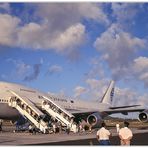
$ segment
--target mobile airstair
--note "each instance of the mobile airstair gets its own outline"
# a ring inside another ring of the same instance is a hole
[[[35,127],[36,125],[36,128],[40,129],[41,132],[46,133],[47,129],[48,131],[48,126],[46,124],[43,119],[44,118],[44,114],[30,101],[27,97],[23,96],[22,95],[10,90],[10,92],[12,95],[9,100],[9,101],[8,105],[12,107],[17,109],[20,113],[22,115],[26,117],[30,122],[34,124]]]
[[[49,97],[42,96],[44,101],[42,103],[42,109],[43,109],[51,116],[56,119],[64,126],[68,127],[71,130],[69,131],[73,131],[75,134],[77,131],[77,127],[73,120],[74,120],[74,116],[70,113],[68,112],[64,109],[58,105],[54,102],[52,100],[49,95]]]

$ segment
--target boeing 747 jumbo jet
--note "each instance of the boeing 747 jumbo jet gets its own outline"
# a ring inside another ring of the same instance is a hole
[[[33,89],[17,84],[10,83],[4,82],[0,82],[0,118],[3,119],[17,120],[20,116],[24,117],[33,124],[41,131],[45,133],[48,128],[49,128],[44,119],[46,115],[55,119],[60,122],[63,126],[70,126],[70,130],[75,132],[76,130],[75,122],[73,121],[76,121],[81,118],[85,120],[90,126],[95,126],[99,124],[103,119],[105,117],[114,113],[119,113],[126,114],[129,112],[139,112],[139,120],[145,123],[148,119],[148,110],[139,105],[123,106],[113,107],[112,104],[114,92],[114,81],[111,81],[105,93],[100,102],[96,102],[88,101],[90,102],[73,99],[75,100],[62,98],[56,96],[41,92],[37,90]]]

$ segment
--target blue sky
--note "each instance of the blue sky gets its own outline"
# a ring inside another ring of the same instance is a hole
[[[63,95],[90,100],[99,100],[103,94],[107,86],[112,78],[116,83],[116,89],[114,105],[120,105],[137,103],[144,104],[148,103],[148,96],[147,92],[148,88],[148,51],[147,47],[148,37],[148,3],[142,3],[82,3],[77,3],[0,3],[0,66],[0,81],[5,81],[17,83],[39,89],[45,92],[51,92],[59,95]]]

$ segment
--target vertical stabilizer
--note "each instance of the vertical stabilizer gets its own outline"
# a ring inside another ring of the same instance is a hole
[[[100,103],[104,103],[112,105],[111,104],[113,100],[114,92],[114,86],[115,82],[112,80],[110,83],[110,84],[105,93],[100,102]]]

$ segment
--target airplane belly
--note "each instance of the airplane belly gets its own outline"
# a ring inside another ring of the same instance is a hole
[[[19,113],[15,108],[9,107],[7,103],[0,103],[0,117],[1,119],[5,119],[12,120],[17,118],[21,115]]]

